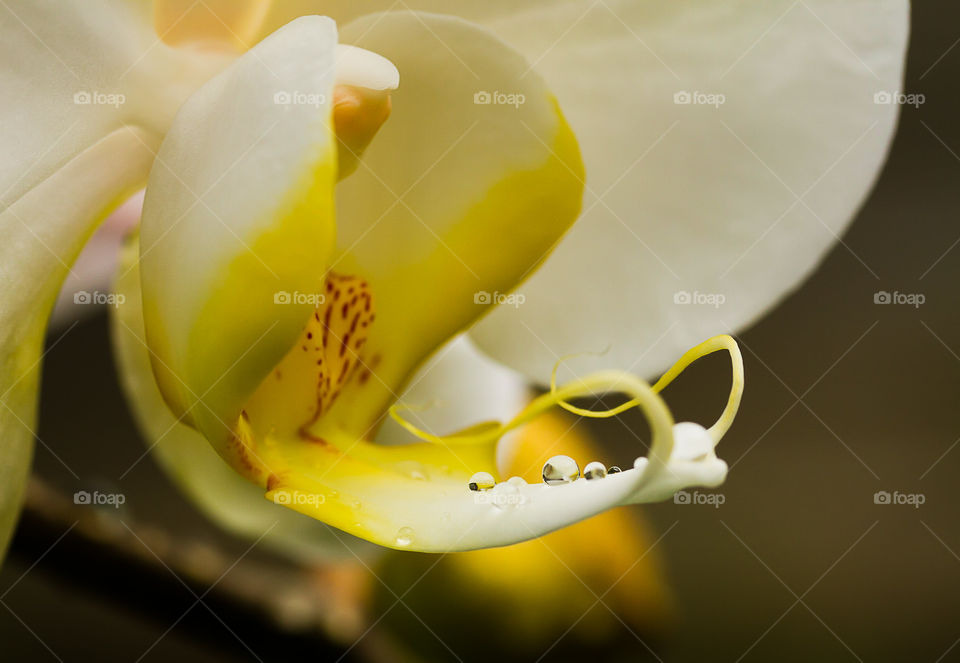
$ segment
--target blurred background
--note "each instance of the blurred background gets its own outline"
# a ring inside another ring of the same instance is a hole
[[[746,362],[747,390],[736,424],[719,449],[732,468],[727,483],[706,503],[652,505],[624,515],[637,531],[597,526],[578,535],[576,560],[558,543],[555,567],[539,568],[563,592],[545,591],[539,602],[513,599],[539,591],[491,560],[492,578],[469,583],[464,565],[450,557],[388,553],[367,565],[351,558],[325,568],[306,568],[216,529],[175,490],[145,452],[114,377],[105,312],[84,320],[63,336],[52,334],[44,370],[41,419],[30,503],[0,576],[0,632],[5,660],[192,661],[377,660],[567,660],[576,654],[617,661],[960,661],[960,508],[956,478],[960,473],[960,318],[956,306],[960,268],[960,102],[955,83],[960,77],[960,9],[943,3],[915,3],[905,91],[925,95],[919,107],[904,106],[889,162],[851,229],[810,280],[756,325],[739,335]],[[729,381],[727,360],[714,356],[694,366],[665,394],[678,419],[707,420],[718,412],[717,394]],[[619,587],[615,578],[578,581],[580,567],[624,544],[641,560]],[[581,424],[606,446],[606,455],[633,454],[637,443],[620,422]],[[71,495],[81,487],[125,494],[121,510],[77,509]],[[880,292],[924,296],[922,305],[874,303]],[[633,415],[624,422],[645,437],[643,420]]]

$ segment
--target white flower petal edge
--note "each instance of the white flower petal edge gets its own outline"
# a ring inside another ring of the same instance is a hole
[[[65,329],[75,321],[94,314],[107,308],[106,301],[88,302],[84,294],[96,292],[105,293],[110,291],[117,267],[121,249],[127,236],[138,226],[142,207],[142,190],[123,203],[108,216],[90,238],[74,263],[60,290],[50,321],[50,329],[54,332]]]
[[[68,270],[67,264],[79,253],[86,237],[119,197],[131,194],[141,186],[149,171],[156,140],[148,134],[132,129],[120,129],[84,151],[0,213],[0,228],[4,229],[4,241],[0,243],[0,280],[3,284],[4,296],[0,301],[0,319],[4,320],[0,346],[0,508],[0,557],[16,522],[31,457],[35,423],[37,392],[47,320],[61,283]],[[118,162],[125,164],[122,172],[112,168]]]

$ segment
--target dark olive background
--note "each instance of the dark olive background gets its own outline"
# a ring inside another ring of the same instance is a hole
[[[664,661],[960,661],[960,414],[960,317],[957,312],[960,242],[960,98],[955,87],[960,74],[960,11],[953,3],[915,3],[906,90],[926,95],[924,106],[904,108],[889,162],[853,226],[815,275],[798,291],[742,336],[749,386],[736,424],[720,453],[732,465],[721,508],[664,504],[644,509],[657,531],[671,530],[659,545],[681,608],[677,632],[657,650]],[[56,660],[39,639],[63,660],[137,661],[194,600],[172,576],[166,582],[106,573],[93,554],[47,555],[14,585],[59,533],[21,533],[0,575],[0,649],[3,660]],[[220,536],[172,490],[150,461],[142,463],[121,483],[116,479],[144,450],[130,421],[113,376],[104,315],[80,323],[48,354],[44,375],[40,436],[50,449],[36,449],[36,472],[67,490],[78,484],[50,450],[83,477],[133,494],[137,518],[176,523],[185,530]],[[144,660],[237,661],[254,659],[208,611],[198,605],[162,639]],[[321,659],[337,650],[314,640],[279,637],[251,618],[231,614],[231,625],[262,660]],[[709,417],[727,371],[723,362],[709,361],[695,368],[668,392],[679,418]],[[873,295],[880,290],[924,294],[922,307],[875,305]],[[881,490],[924,495],[922,507],[874,504],[874,494]],[[637,660],[643,648],[629,636],[623,642],[622,660]],[[464,623],[482,652],[484,624]],[[239,554],[248,544],[220,537],[221,543]],[[596,428],[617,445],[618,426]],[[562,646],[549,658],[563,661]],[[430,637],[412,630],[410,638]]]

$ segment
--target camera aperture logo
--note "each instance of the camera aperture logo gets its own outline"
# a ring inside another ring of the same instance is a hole
[[[290,91],[281,90],[276,92],[273,97],[274,104],[285,106],[298,105],[311,106],[318,109],[326,103],[326,95],[321,93],[311,93],[294,90]]]
[[[521,293],[502,293],[498,292],[490,293],[486,291],[478,291],[474,296],[474,303],[480,305],[488,305],[492,304],[501,305],[509,305],[518,308],[525,303],[526,297]]]
[[[477,91],[473,97],[474,105],[506,105],[518,108],[525,103],[526,99],[525,95],[521,93],[510,93],[498,91],[488,92],[490,91]]]
[[[80,505],[103,506],[111,506],[118,509],[125,503],[126,499],[125,495],[121,493],[102,493],[99,491],[88,492],[90,491],[81,490],[74,493],[73,500],[75,504]]]
[[[118,93],[107,93],[96,91],[79,90],[74,93],[72,102],[76,105],[101,105],[112,106],[117,109],[127,101],[125,95]]]
[[[703,493],[699,491],[686,491],[682,490],[674,493],[673,500],[675,504],[686,505],[707,505],[717,509],[724,504],[726,499],[724,494],[720,493]]]
[[[689,292],[684,290],[674,293],[673,298],[674,304],[681,305],[688,305],[711,306],[718,309],[725,303],[726,299],[725,295],[721,293],[702,293],[698,291]]]
[[[711,93],[699,91],[690,91],[682,90],[674,93],[673,98],[674,105],[699,105],[710,106],[717,108],[726,103],[726,95],[719,93]]]
[[[73,300],[74,304],[79,305],[109,305],[117,308],[125,303],[125,295],[117,293],[104,293],[97,291],[90,292],[88,291],[78,291],[74,293]]]
[[[913,494],[909,493],[902,493],[899,491],[879,491],[874,494],[873,498],[874,504],[881,505],[908,505],[918,509],[925,503],[926,499],[925,495],[920,493]]]
[[[296,290],[292,293],[285,291],[279,291],[274,293],[274,304],[283,305],[311,305],[315,307],[319,307],[325,303],[326,298],[324,293],[302,293]]]
[[[898,291],[891,292],[885,291],[879,291],[874,294],[873,298],[874,304],[881,305],[906,305],[918,308],[925,303],[926,299],[924,294],[920,293],[902,293]]]
[[[286,506],[304,505],[315,506],[319,506],[325,504],[325,495],[307,492],[279,490],[274,492],[272,498],[275,504]]]

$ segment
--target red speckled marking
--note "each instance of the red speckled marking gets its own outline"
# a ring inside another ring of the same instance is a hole
[[[262,471],[258,462],[257,464],[251,456],[247,446],[241,438],[234,432],[230,437],[228,443],[228,452],[232,459],[232,465],[242,474],[248,478],[256,481],[261,478]]]
[[[329,273],[325,289],[327,296],[325,302],[320,306],[309,321],[301,339],[301,350],[309,355],[311,363],[316,368],[317,406],[313,417],[305,425],[305,429],[330,408],[345,384],[365,361],[360,351],[367,339],[374,316],[374,310],[371,291],[367,282],[361,278]],[[369,369],[365,369],[360,376],[361,383],[369,379]],[[312,441],[326,443],[317,439]]]
[[[279,477],[275,474],[270,474],[267,479],[266,485],[266,489],[269,491],[273,490],[279,482]]]

